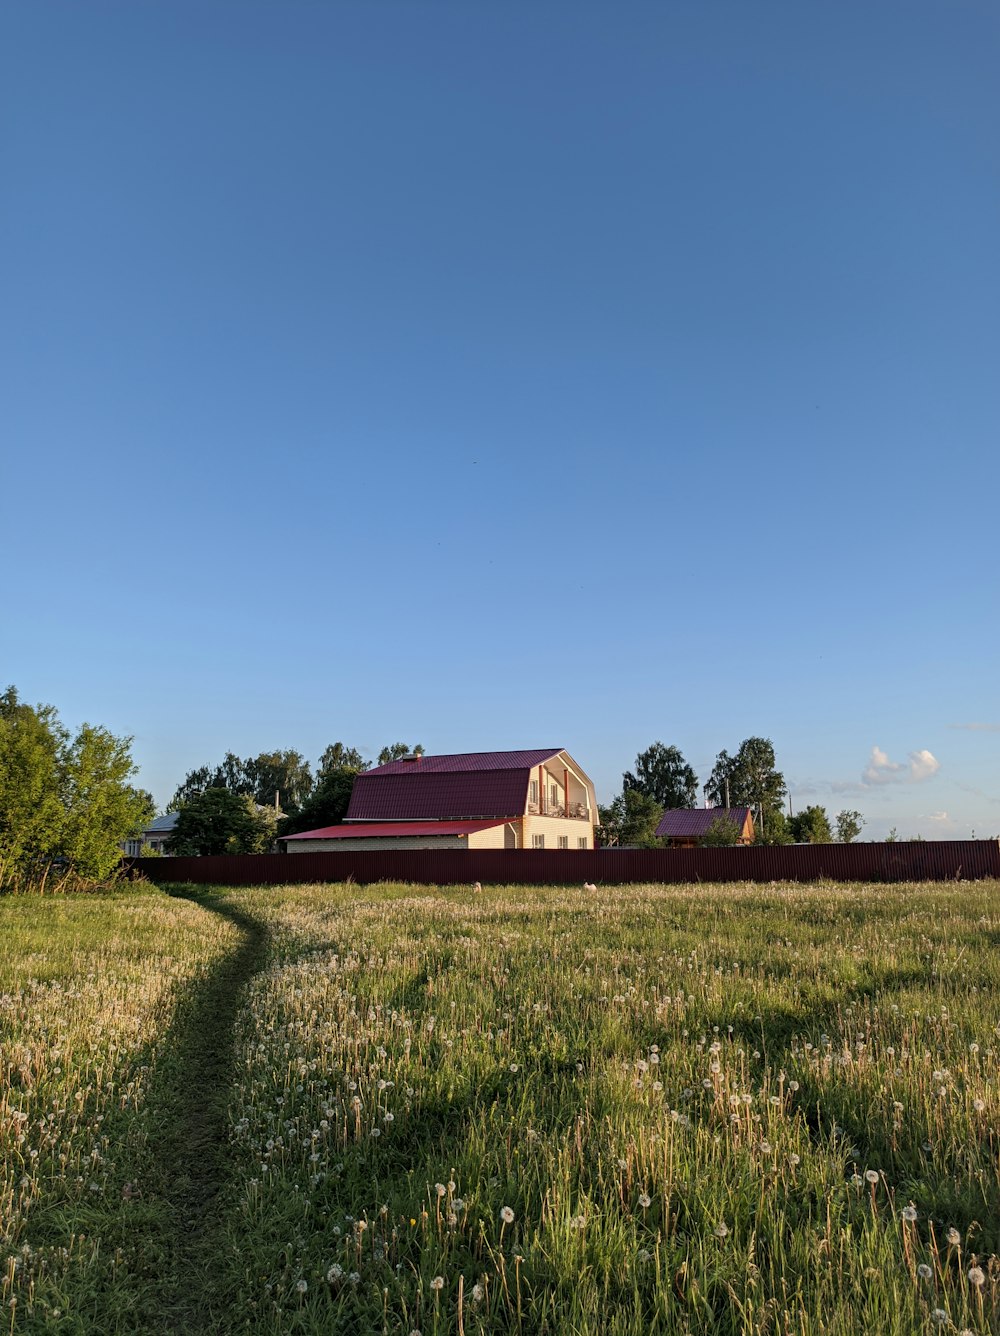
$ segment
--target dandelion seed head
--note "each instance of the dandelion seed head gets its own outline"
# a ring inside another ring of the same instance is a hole
[[[500,1215],[501,1221],[505,1224],[512,1224],[515,1218],[513,1209],[508,1206],[503,1206],[500,1211]]]
[[[865,1171],[864,1177],[867,1182],[872,1185],[876,1185],[879,1181],[879,1176],[878,1172],[872,1169],[870,1169]]]
[[[913,1205],[908,1205],[902,1209],[901,1214],[902,1219],[908,1223],[916,1222],[918,1214],[916,1209]]]
[[[433,1278],[430,1282],[430,1290],[437,1292],[443,1289],[444,1285],[444,1278],[439,1275]]]
[[[931,1267],[924,1263],[917,1266],[917,1273],[920,1278],[924,1280],[928,1280],[932,1278],[933,1272]]]
[[[968,1277],[970,1284],[978,1288],[983,1286],[985,1282],[985,1274],[982,1268],[978,1266],[972,1266],[968,1272]]]

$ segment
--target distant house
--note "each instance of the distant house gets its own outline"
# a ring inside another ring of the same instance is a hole
[[[751,809],[747,807],[715,807],[698,809],[667,809],[656,829],[656,836],[668,839],[671,847],[697,847],[715,821],[723,819],[735,825],[739,832],[738,843],[742,845],[752,844],[755,832]]]
[[[286,837],[285,846],[288,853],[337,850],[533,848],[538,849],[592,849],[597,808],[594,784],[564,748],[431,756],[417,754],[357,775],[344,823]]]
[[[163,854],[167,854],[166,843],[173,830],[178,818],[178,812],[171,812],[154,819],[146,826],[138,837],[125,841],[122,846],[127,857],[139,857],[144,850]]]

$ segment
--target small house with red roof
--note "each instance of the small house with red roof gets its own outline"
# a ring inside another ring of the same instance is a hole
[[[665,811],[656,829],[656,836],[668,839],[670,847],[698,847],[702,839],[716,821],[725,820],[736,826],[738,833],[737,843],[741,845],[753,844],[754,837],[754,825],[751,809],[747,807],[714,807],[698,809],[669,809]]]
[[[594,784],[564,748],[431,756],[418,753],[357,775],[344,823],[286,837],[285,846],[288,853],[341,850],[530,848],[539,849],[593,849],[597,806]]]

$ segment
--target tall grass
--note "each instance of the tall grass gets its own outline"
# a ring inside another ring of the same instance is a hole
[[[216,893],[200,906],[147,891],[86,898],[0,900],[0,1300],[11,1332],[163,1332],[194,1321],[212,1332],[491,1334],[749,1333],[770,1336],[1000,1331],[999,885],[934,887],[631,887],[591,896],[559,889],[291,888]],[[170,1176],[213,1149],[198,1139],[203,1095],[189,1084],[198,1057],[191,1026],[236,995],[251,919],[268,927],[265,965],[243,992],[236,1028],[225,1180],[205,1259],[177,1247],[178,1222]],[[175,1266],[197,1265],[198,1304],[177,1307]]]
[[[828,1333],[996,1330],[1000,1197],[997,1151],[998,887],[947,888],[625,888],[593,898],[561,890],[450,891],[301,888],[241,893],[241,905],[269,920],[276,944],[273,962],[252,987],[239,1032],[239,1075],[232,1112],[236,1161],[228,1257],[231,1328],[281,1332]]]
[[[212,969],[235,935],[226,920],[156,892],[136,890],[79,898],[7,898],[0,900],[0,1209],[0,1304],[11,1331],[101,1332],[155,1330],[172,1226],[165,1203],[163,1168],[154,1154],[164,1110],[150,1100],[163,1059],[169,1060],[172,1028],[194,983]]]

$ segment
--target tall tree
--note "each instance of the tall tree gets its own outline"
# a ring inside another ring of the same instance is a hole
[[[253,796],[260,805],[271,807],[278,805],[290,813],[297,811],[312,790],[312,778],[309,763],[295,750],[286,750],[262,753],[244,763],[245,772],[250,783]]]
[[[325,747],[320,759],[317,772],[317,781],[329,772],[349,769],[355,772],[359,772],[368,768],[368,764],[357,749],[348,746],[340,740]]]
[[[657,740],[636,757],[635,773],[625,772],[623,776],[624,791],[637,790],[652,798],[664,808],[692,808],[697,805],[698,791],[697,776],[676,746],[668,746]]]
[[[49,706],[31,707],[21,702],[13,686],[0,697],[0,878],[13,884],[43,869],[57,858],[67,858],[81,875],[95,879],[106,877],[120,861],[120,843],[139,831],[153,813],[148,795],[128,783],[136,771],[130,755],[131,738],[115,738],[108,730],[85,723],[74,737],[61,723],[55,710]]]
[[[705,790],[716,805],[752,807],[758,814],[758,824],[766,828],[768,813],[781,810],[786,788],[783,774],[776,769],[774,748],[770,738],[751,737],[743,741],[735,757],[731,757],[726,751],[720,752]]]
[[[289,816],[281,823],[280,837],[342,823],[347,812],[356,776],[369,767],[357,750],[338,742],[326,748],[320,760],[318,775],[314,787],[297,812]]]

